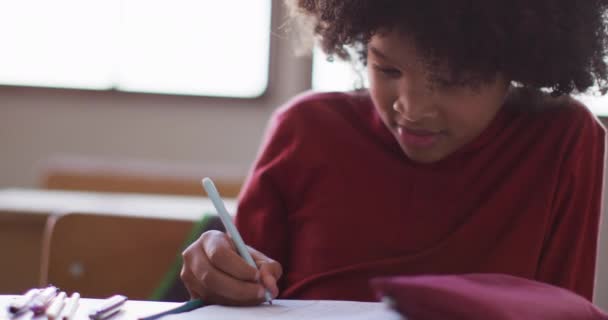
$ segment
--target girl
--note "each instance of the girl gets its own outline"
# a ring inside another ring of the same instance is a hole
[[[606,89],[606,24],[603,18],[608,1],[541,0],[537,1],[437,0],[301,0],[287,2],[296,16],[308,22],[326,53],[348,59],[347,48],[355,48],[358,60],[367,66],[370,88],[348,93],[309,93],[296,97],[273,114],[262,148],[240,196],[236,222],[260,269],[251,268],[238,256],[225,233],[206,232],[184,252],[183,280],[191,295],[210,303],[246,305],[261,303],[267,288],[275,297],[309,299],[374,300],[367,281],[376,276],[425,274],[504,273],[558,285],[592,299],[602,190],[605,132],[594,116],[568,94],[593,88]]]

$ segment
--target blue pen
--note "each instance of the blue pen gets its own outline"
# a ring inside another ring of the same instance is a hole
[[[249,265],[257,269],[257,266],[249,252],[236,227],[233,223],[231,217],[227,211],[221,198],[213,182],[210,178],[207,177],[202,180],[202,184],[209,197],[217,211],[220,218],[226,230],[230,236],[241,257],[244,258]],[[272,304],[272,296],[267,288],[265,294],[266,301]]]

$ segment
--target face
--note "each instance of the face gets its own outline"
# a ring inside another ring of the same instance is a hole
[[[477,137],[491,122],[504,102],[509,82],[500,73],[492,81],[473,88],[466,86],[449,86],[438,84],[429,85],[428,77],[411,40],[401,33],[389,32],[374,35],[368,45],[368,68],[370,83],[370,93],[378,113],[386,125],[396,138],[405,154],[415,162],[428,163],[439,161]]]

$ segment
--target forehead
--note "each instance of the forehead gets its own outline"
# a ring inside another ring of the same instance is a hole
[[[404,33],[395,31],[383,31],[385,32],[380,32],[372,36],[368,44],[368,51],[375,56],[386,59],[391,60],[396,63],[401,62],[411,64],[415,62],[421,62],[420,56],[414,42],[413,38]]]
[[[501,72],[497,71],[486,74],[482,73],[478,73],[473,69],[465,69],[453,64],[454,62],[448,57],[437,56],[432,48],[424,48],[422,51],[415,38],[403,31],[388,30],[376,33],[372,36],[367,44],[367,49],[368,57],[385,64],[402,69],[412,76],[418,76],[425,79],[428,86],[432,89],[438,86],[467,86],[475,89],[485,82],[491,82],[498,76],[503,76]]]
[[[453,75],[446,60],[438,60],[427,53],[422,53],[413,38],[405,33],[396,31],[385,31],[372,36],[367,46],[368,50],[368,56],[375,60],[380,61],[405,70],[413,74],[417,74],[425,78],[429,85],[433,87],[439,83],[444,82],[449,82]]]

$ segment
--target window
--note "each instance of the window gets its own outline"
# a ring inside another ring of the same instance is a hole
[[[574,96],[583,102],[587,106],[588,106],[591,111],[598,116],[608,116],[608,95],[604,96],[595,96],[585,94],[587,95],[580,95]]]
[[[365,70],[357,71],[351,62],[346,62],[336,57],[332,62],[328,61],[326,56],[319,48],[315,48],[313,52],[312,89],[318,91],[349,91],[361,86],[361,80],[358,74],[359,72],[363,77],[363,85],[367,87],[367,74]]]
[[[268,82],[271,0],[175,0],[171,1],[151,0],[57,0],[51,1],[19,0],[0,0],[0,37],[3,41],[3,49],[0,53],[0,84],[106,90],[112,88],[124,91],[238,97],[256,97],[264,92]]]

